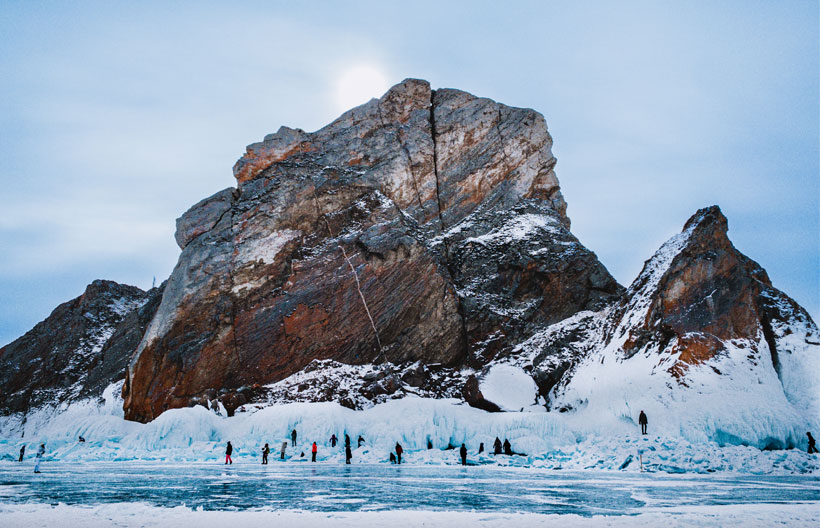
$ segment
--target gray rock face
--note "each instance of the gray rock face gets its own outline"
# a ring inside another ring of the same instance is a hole
[[[349,111],[314,134],[285,127],[250,147],[234,167],[238,190],[227,189],[197,204],[178,221],[177,240],[183,250],[157,313],[132,360],[124,393],[126,418],[147,421],[169,408],[196,404],[213,391],[276,383],[317,361],[331,360],[356,365],[375,363],[441,365],[453,370],[485,360],[531,331],[532,326],[556,320],[615,297],[621,289],[594,256],[567,231],[570,224],[555,174],[550,139],[543,116],[531,110],[512,108],[456,90],[431,90],[428,82],[409,79],[390,89],[383,97]]]
[[[175,239],[181,250],[193,239],[214,228],[223,216],[230,211],[237,191],[231,187],[213,195],[203,200],[194,206],[176,221],[176,228]]]
[[[109,384],[124,378],[126,366],[156,309],[161,295],[160,288],[145,292],[138,288],[98,279],[88,286],[83,295],[57,307],[50,316],[20,338],[0,349],[0,385],[3,389],[3,398],[0,404],[0,414],[24,413],[33,408],[48,404],[52,405],[93,397],[98,397]]]

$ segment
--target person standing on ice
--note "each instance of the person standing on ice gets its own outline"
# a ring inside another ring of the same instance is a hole
[[[269,444],[267,443],[263,446],[262,453],[262,464],[265,464],[264,465],[268,464],[268,456],[270,452]]]
[[[281,460],[285,460],[285,456],[287,447],[287,441],[283,441],[281,446],[280,453],[280,458]]]
[[[43,457],[45,453],[45,444],[41,444],[38,449],[36,454],[36,458],[34,470],[34,473],[40,473],[40,465]]]
[[[401,462],[403,450],[402,446],[397,442],[395,448],[397,459],[397,464],[401,464]]]
[[[349,444],[345,446],[345,464],[351,464],[352,454],[351,448]]]
[[[461,462],[463,466],[467,466],[467,449],[464,443],[462,443],[460,450]]]
[[[331,437],[330,439],[331,447],[335,448],[336,444],[338,440],[335,434],[335,432]]]
[[[647,434],[647,430],[648,420],[646,415],[643,410],[641,410],[639,416],[639,423],[641,427],[642,434],[645,435]]]
[[[20,449],[18,462],[23,462],[24,455],[25,451],[25,445],[22,445]]]
[[[816,443],[814,438],[810,432],[807,432],[808,442],[808,453],[810,454],[814,453],[818,453],[818,451],[816,447]]]
[[[316,442],[313,442],[311,450],[312,454],[312,462],[316,462],[317,453],[318,449]]]
[[[291,433],[292,446],[295,447],[296,447],[297,436],[297,432],[294,428]]]
[[[479,448],[478,453],[480,454],[484,452],[484,444],[482,441],[479,446]]]
[[[510,443],[506,437],[503,446],[505,455],[511,455],[513,454]]]
[[[360,448],[365,441],[365,440],[360,434],[357,441],[358,445],[357,447]]]
[[[350,447],[351,443],[351,441],[349,436],[346,432],[345,437],[345,447]]]
[[[233,447],[230,441],[227,442],[226,453],[226,459],[225,464],[232,464],[232,460],[231,457],[233,449]]]
[[[493,446],[495,455],[500,455],[502,451],[502,444],[499,438],[497,437],[496,436]]]

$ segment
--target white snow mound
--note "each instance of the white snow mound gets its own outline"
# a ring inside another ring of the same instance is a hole
[[[492,367],[480,383],[479,388],[484,398],[498,405],[503,411],[520,411],[531,406],[536,403],[537,387],[532,377],[522,369],[516,366],[499,364]]]

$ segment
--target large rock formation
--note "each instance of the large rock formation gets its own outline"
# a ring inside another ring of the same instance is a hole
[[[90,284],[82,295],[57,307],[48,317],[23,336],[0,349],[0,385],[3,395],[0,405],[0,414],[25,413],[31,409],[45,405],[56,405],[87,398],[99,397],[108,385],[124,378],[126,367],[159,303],[162,291],[155,288],[146,293],[138,288],[109,281],[97,280]]]
[[[632,426],[640,408],[648,411],[652,430],[693,439],[771,447],[798,446],[806,430],[820,427],[820,334],[806,311],[772,285],[765,271],[731,245],[726,219],[716,206],[698,211],[651,259],[627,291],[617,284],[597,258],[573,236],[555,173],[550,139],[543,117],[532,110],[512,108],[456,90],[432,90],[425,81],[405,80],[382,97],[350,111],[316,133],[284,128],[251,146],[233,168],[238,184],[198,203],[177,220],[176,240],[183,252],[165,288],[148,291],[96,280],[82,297],[58,307],[48,319],[0,351],[0,386],[5,397],[0,413],[25,412],[33,407],[96,397],[127,372],[122,390],[126,418],[148,422],[169,408],[200,404],[228,411],[286,401],[337,401],[353,409],[410,394],[431,398],[457,397],[486,410],[550,409],[574,415],[573,423],[609,430]]]
[[[512,108],[456,90],[432,90],[426,81],[406,80],[378,99],[350,111],[314,134],[286,128],[251,146],[233,168],[239,188],[224,190],[196,205],[178,220],[176,237],[182,251],[157,313],[132,360],[124,391],[126,418],[150,421],[166,409],[210,401],[218,390],[230,410],[247,399],[249,387],[275,383],[300,371],[314,361],[332,360],[346,364],[426,365],[450,369],[457,380],[463,366],[479,366],[541,325],[559,321],[581,310],[596,309],[617,297],[621,288],[598,261],[568,230],[570,224],[555,174],[550,139],[543,116],[531,110]]]

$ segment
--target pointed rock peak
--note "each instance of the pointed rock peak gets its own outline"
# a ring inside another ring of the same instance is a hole
[[[145,293],[143,290],[137,287],[118,283],[114,281],[98,279],[88,285],[81,297],[82,301],[86,303],[94,301],[100,297],[109,296],[112,294],[117,295],[139,296]]]
[[[701,232],[705,231],[726,234],[728,230],[728,222],[717,204],[712,206],[700,209],[688,219],[684,226],[683,231]]]
[[[382,118],[386,121],[406,122],[414,110],[427,109],[431,106],[432,92],[429,81],[417,79],[406,79],[400,83],[393,86],[379,99],[379,104],[382,111]]]

